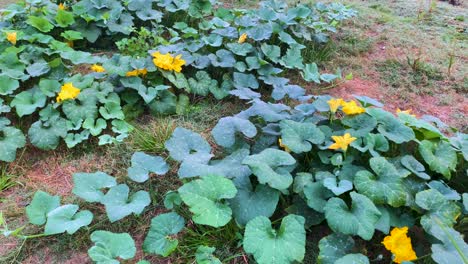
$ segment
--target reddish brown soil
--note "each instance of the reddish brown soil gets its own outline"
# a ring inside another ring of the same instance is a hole
[[[409,96],[404,98],[400,98],[396,95],[390,95],[382,91],[379,83],[361,79],[358,77],[344,83],[335,88],[330,90],[330,94],[335,97],[341,97],[347,99],[353,99],[353,94],[360,95],[364,95],[379,100],[385,104],[384,108],[389,111],[396,111],[398,108],[403,110],[411,109],[413,113],[418,116],[427,115],[431,115],[439,118],[446,123],[451,124],[452,116],[457,112],[465,116],[468,116],[468,102],[467,98],[453,91],[440,95],[422,95],[412,94]],[[440,100],[444,98],[440,96],[450,96],[452,99],[450,105],[441,105]]]
[[[66,196],[71,194],[71,190],[73,187],[72,174],[78,172],[93,172],[107,168],[109,165],[103,157],[95,155],[85,155],[77,159],[71,160],[66,160],[63,156],[51,155],[46,159],[35,162],[25,174],[23,178],[26,186],[34,190],[42,190],[50,193],[56,195]]]

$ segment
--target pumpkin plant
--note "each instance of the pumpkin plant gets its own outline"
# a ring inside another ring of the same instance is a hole
[[[168,158],[178,163],[177,175],[183,183],[179,188],[167,193],[164,201],[152,201],[165,206],[169,212],[154,217],[143,244],[143,252],[166,257],[177,250],[181,234],[174,236],[185,229],[193,228],[184,224],[189,220],[196,225],[218,228],[233,224],[241,234],[238,238],[245,252],[257,263],[295,263],[304,261],[307,239],[319,235],[317,263],[369,263],[381,254],[396,263],[406,263],[430,256],[436,263],[468,263],[468,246],[457,230],[467,214],[467,193],[455,183],[466,180],[467,138],[465,134],[457,133],[449,137],[442,132],[447,128],[436,118],[427,116],[419,118],[402,111],[396,114],[383,110],[381,102],[358,95],[355,100],[347,101],[326,96],[315,96],[313,102],[305,102],[292,108],[286,105],[253,100],[249,108],[233,116],[221,118],[210,134],[218,146],[214,148],[199,134],[181,127],[176,128],[171,138],[166,142],[167,158],[158,157],[139,152],[133,154],[127,178],[138,183],[130,196],[129,186],[102,172],[75,174],[73,193],[88,202],[102,204],[111,223],[144,212],[151,201],[143,183],[164,175],[169,171]],[[30,223],[45,226],[45,234],[50,235],[61,232],[74,232],[91,221],[90,214],[85,211],[76,213],[78,208],[72,205],[60,207],[58,198],[38,192],[27,210]],[[118,257],[128,259],[133,257],[133,241],[125,234],[114,234],[100,230],[93,231],[91,238],[97,244],[89,249],[90,258],[99,263],[105,263],[98,251],[106,249],[106,261]],[[222,263],[211,244],[201,245],[194,253],[196,263]],[[21,230],[17,232],[4,230],[4,234],[22,237]],[[329,231],[322,233],[313,232],[316,228]],[[57,218],[63,212],[67,217]],[[115,245],[115,239],[123,242]]]

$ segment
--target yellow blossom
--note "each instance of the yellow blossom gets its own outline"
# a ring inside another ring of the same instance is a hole
[[[185,63],[185,60],[181,59],[182,55],[177,55],[179,56],[174,57],[168,53],[163,55],[158,51],[152,54],[153,58],[154,56],[153,62],[157,67],[168,71],[173,70],[176,72],[181,72],[182,68],[182,67]]]
[[[74,42],[71,40],[70,40],[66,42],[67,45],[72,48],[74,47]]]
[[[351,136],[349,133],[347,133],[343,135],[345,136],[332,136],[332,139],[336,142],[329,146],[329,150],[330,149],[336,150],[341,149],[346,152],[348,147],[352,142],[356,140],[356,138]]]
[[[10,32],[8,33],[7,34],[7,39],[11,44],[16,45],[17,39],[17,32]]]
[[[401,263],[407,261],[411,261],[417,259],[416,253],[413,250],[411,242],[411,238],[407,236],[408,227],[403,227],[401,228],[395,227],[391,232],[389,236],[386,236],[382,242],[386,249],[392,252],[395,257],[393,261],[396,263]]]
[[[355,101],[352,101],[348,102],[343,102],[342,104],[343,108],[342,109],[345,114],[349,115],[360,114],[365,112],[365,108],[358,106]]]
[[[138,76],[145,76],[147,73],[148,72],[146,68],[142,68],[144,69],[136,69],[132,71],[127,72],[126,75],[127,77]]]
[[[327,102],[330,108],[330,111],[333,113],[335,113],[340,106],[344,103],[345,103],[343,99],[339,98],[340,99],[331,99],[328,101]]]
[[[104,67],[96,64],[94,64],[91,66],[91,70],[95,72],[100,73],[105,72],[105,71]]]
[[[64,3],[60,3],[58,6],[58,9],[61,10],[65,10],[66,9],[66,5]]]
[[[286,152],[290,153],[291,151],[287,146],[282,143],[282,139],[280,137],[278,140],[279,146],[285,150]]]
[[[244,33],[239,37],[238,42],[240,44],[241,44],[245,42],[247,38],[247,34],[245,33]]]
[[[173,70],[177,72],[181,72],[182,68],[182,67],[185,63],[185,60],[181,59],[181,56],[183,55],[179,55],[175,57],[173,63]]]
[[[61,90],[58,95],[56,99],[58,103],[59,103],[65,100],[71,99],[75,99],[80,93],[80,89],[74,87],[72,83],[65,83],[61,88]]]
[[[412,109],[402,110],[401,111],[398,107],[397,109],[397,114],[400,113],[404,113],[414,117],[416,117],[416,115],[412,114],[411,115]]]

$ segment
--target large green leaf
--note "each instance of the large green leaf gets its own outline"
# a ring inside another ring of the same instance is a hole
[[[128,174],[131,179],[137,182],[143,182],[149,179],[149,173],[151,172],[159,175],[163,175],[167,173],[169,169],[169,167],[162,157],[149,155],[142,152],[135,152],[131,158],[132,166],[128,170]]]
[[[26,208],[26,213],[30,223],[36,225],[43,225],[46,221],[46,217],[49,212],[60,206],[60,196],[52,196],[45,192],[41,191],[37,191],[34,195],[33,199],[30,204]]]
[[[94,120],[94,118],[86,118],[82,125],[84,129],[86,129],[90,131],[91,135],[96,136],[98,136],[107,126],[107,124],[105,120],[101,118]]]
[[[364,255],[359,253],[357,254],[348,254],[343,257],[339,258],[334,264],[369,264],[369,258]]]
[[[93,216],[91,212],[87,210],[78,212],[79,206],[72,204],[68,204],[56,208],[47,214],[47,220],[44,233],[48,235],[59,234],[65,232],[69,234],[73,234],[82,227],[87,226],[92,222]]]
[[[204,71],[197,71],[196,75],[195,73],[195,78],[189,78],[188,80],[189,88],[189,92],[199,95],[206,96],[211,91],[209,90],[216,89],[218,86],[218,82],[214,79],[212,79],[208,73]]]
[[[26,143],[26,139],[21,130],[17,129],[13,127],[2,127],[0,124],[0,161],[13,162],[16,158],[16,153],[17,149],[24,147]]]
[[[248,165],[261,184],[267,184],[274,189],[283,190],[287,189],[292,184],[293,180],[292,176],[290,173],[297,161],[288,153],[277,149],[267,148],[258,154],[250,156],[244,159],[243,164]]]
[[[117,185],[115,178],[103,172],[97,172],[93,173],[77,173],[73,174],[73,178],[74,186],[72,191],[74,194],[88,202],[100,202],[105,194],[100,190],[106,188],[110,188]]]
[[[38,61],[31,64],[26,68],[26,70],[31,77],[37,77],[45,74],[51,70],[50,65],[46,61],[40,60],[42,61]]]
[[[31,90],[21,92],[15,96],[10,105],[16,108],[16,111],[19,116],[20,117],[34,113],[38,107],[39,108],[44,107],[46,102],[47,97],[38,89],[29,89]]]
[[[431,222],[431,228],[429,233],[438,239],[443,244],[432,244],[431,248],[432,252],[431,256],[433,260],[440,264],[454,264],[452,263],[468,264],[468,244],[464,241],[464,237],[458,232],[454,229],[447,226],[437,217],[433,217]]]
[[[62,103],[62,109],[65,114],[70,121],[76,122],[80,120],[85,120],[89,119],[94,120],[98,115],[98,110],[97,103],[94,99],[88,98],[79,95],[79,100],[68,100]]]
[[[169,152],[170,156],[175,160],[180,161],[188,160],[207,161],[212,157],[211,148],[208,142],[202,137],[198,134],[184,128],[177,127],[168,141],[166,141],[165,146]]]
[[[421,218],[421,224],[426,231],[431,230],[432,224],[432,218],[436,217],[443,224],[447,226],[452,227],[456,223],[457,219],[461,212],[460,207],[454,202],[449,200],[445,197],[438,191],[434,189],[429,189],[420,192],[416,194],[415,203],[422,208],[427,211]]]
[[[369,115],[364,113],[365,114],[346,116],[342,119],[342,123],[350,129],[347,130],[352,136],[357,137],[361,137],[365,136],[369,133],[375,128],[377,124],[377,120],[373,117]]]
[[[318,145],[324,142],[325,136],[322,131],[318,128],[312,123],[308,122],[303,123],[290,120],[284,120],[280,122],[281,131],[282,143],[294,152],[296,153],[309,152],[312,148],[312,144]]]
[[[406,201],[406,192],[403,187],[402,176],[395,167],[394,165],[382,157],[374,157],[370,159],[370,166],[374,172],[374,174],[366,170],[360,171],[357,173],[354,179],[354,184],[356,188],[360,193],[365,195],[377,204],[387,203],[395,207],[405,205]]]
[[[284,264],[298,262],[302,262],[305,252],[306,233],[304,227],[305,220],[302,216],[294,215],[289,215],[284,217],[278,230],[273,229],[270,220],[264,216],[259,216],[248,222],[245,229],[244,240],[243,245],[246,252],[254,255],[256,261],[260,264]]]
[[[303,71],[301,72],[301,76],[302,76],[304,80],[309,82],[312,81],[316,83],[320,84],[320,75],[318,67],[316,63],[311,63],[313,64],[306,64]]]
[[[338,179],[335,177],[328,177],[323,180],[323,185],[337,196],[338,196],[344,193],[353,189],[353,185],[351,181],[345,180],[341,180],[337,183]]]
[[[53,97],[60,91],[61,85],[59,81],[55,80],[45,79],[41,79],[39,83],[39,88],[42,92],[44,94],[49,97]]]
[[[67,133],[67,128],[66,121],[61,118],[45,122],[39,121],[32,124],[28,132],[29,139],[33,145],[41,149],[46,150],[50,150],[54,149],[58,146],[60,139],[66,137]]]
[[[325,219],[323,214],[318,212],[317,211],[310,208],[304,200],[303,198],[297,195],[294,195],[293,200],[291,205],[284,210],[290,214],[294,214],[299,215],[305,218],[305,227],[308,228],[314,225],[318,225],[319,224]]]
[[[56,16],[55,15],[55,20],[60,27],[66,27],[73,24],[75,22],[72,11],[70,12],[63,10],[58,10]]]
[[[144,209],[147,206],[151,203],[151,199],[147,191],[139,191],[135,193],[129,197],[129,187],[124,184],[119,184],[111,188],[101,200],[101,203],[105,205],[107,215],[110,221],[113,222],[117,221],[131,214],[140,214]]]
[[[272,216],[276,209],[279,198],[279,191],[273,189],[266,185],[258,184],[254,190],[249,177],[242,177],[235,180],[235,184],[238,191],[236,196],[230,200],[232,210],[237,223],[243,226],[247,224],[252,219],[258,216],[264,216],[268,217]]]
[[[411,155],[406,155],[401,158],[401,164],[407,169],[420,178],[425,180],[429,180],[431,178],[426,172],[425,174],[425,169],[423,165]]]
[[[47,32],[51,31],[54,27],[44,16],[39,17],[37,16],[29,16],[27,20],[27,23],[42,32]]]
[[[319,242],[319,255],[316,261],[320,264],[335,264],[336,261],[350,252],[354,247],[354,239],[350,236],[339,233],[332,233],[332,234],[322,238]]]
[[[450,179],[451,177],[451,171],[455,170],[457,163],[457,156],[456,152],[449,143],[445,141],[441,141],[437,143],[432,142],[427,140],[423,140],[419,146],[419,152],[423,158],[425,162],[429,165],[430,169],[443,175],[445,178]]]
[[[331,198],[324,207],[325,214],[329,227],[334,231],[349,235],[358,235],[365,240],[370,240],[374,234],[375,226],[381,215],[380,211],[375,206],[370,199],[365,196],[352,191],[350,194],[352,201],[351,209],[341,198]]]
[[[2,84],[0,87],[0,95],[2,95],[2,96],[11,94],[17,89],[20,87],[20,84],[18,80],[13,79],[8,76],[4,75],[0,75],[0,83]]]
[[[238,132],[243,134],[245,137],[252,138],[257,134],[257,130],[254,124],[247,119],[244,119],[236,117],[225,117],[220,119],[216,125],[212,130],[212,134],[217,144],[226,148],[230,147],[235,144],[236,135]]]
[[[91,234],[91,240],[95,244],[88,250],[88,254],[93,261],[99,264],[119,264],[120,262],[118,258],[125,260],[132,259],[136,253],[136,249],[134,241],[131,236],[127,233],[114,233],[106,231],[99,230],[95,231]]]
[[[165,257],[169,256],[176,248],[178,244],[178,240],[176,238],[172,238],[171,235],[174,235],[181,231],[184,227],[185,223],[184,219],[176,213],[172,212],[170,213],[160,214],[152,219],[150,229],[148,234],[144,241],[143,246],[143,250],[147,253],[153,254],[157,254]]]
[[[324,211],[324,207],[327,203],[327,199],[333,196],[333,193],[325,187],[321,181],[317,182],[314,182],[306,184],[303,189],[303,192],[307,202],[307,205],[317,211],[323,213]]]
[[[188,205],[193,214],[193,219],[195,223],[217,227],[226,225],[231,219],[232,211],[227,202],[223,201],[225,199],[230,199],[235,197],[237,191],[232,181],[220,176],[209,175],[197,180],[192,181],[183,185],[178,191],[184,203]]]
[[[382,134],[390,140],[398,144],[410,141],[415,139],[415,135],[412,129],[406,126],[398,119],[390,113],[382,109],[376,108],[368,108],[367,111],[370,115],[377,119],[378,125],[377,130]]]
[[[212,247],[204,246],[203,245],[198,247],[195,255],[197,264],[222,264],[222,262],[216,257],[213,254],[216,249],[217,248]]]
[[[233,152],[228,156],[221,160],[211,160],[207,165],[206,162],[201,162],[197,160],[185,160],[179,168],[178,172],[178,176],[181,178],[194,177],[206,175],[216,175],[223,176],[229,178],[238,178],[245,177],[251,175],[251,172],[248,166],[242,164],[242,162],[250,153],[248,149],[243,148]]]

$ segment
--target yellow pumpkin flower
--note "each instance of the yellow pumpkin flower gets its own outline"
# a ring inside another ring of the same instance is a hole
[[[128,77],[134,77],[138,76],[142,75],[140,76],[145,76],[147,73],[148,72],[146,68],[142,68],[144,69],[136,69],[132,71],[127,72],[126,75]]]
[[[329,146],[329,150],[330,149],[336,150],[341,149],[345,152],[346,152],[349,145],[357,139],[358,138],[352,137],[351,137],[350,133],[343,134],[345,135],[343,136],[332,136],[332,139],[336,142]]]
[[[56,99],[58,103],[65,101],[63,100],[75,99],[80,93],[80,89],[74,87],[72,83],[65,83],[61,88],[61,90],[58,95]]]
[[[396,112],[397,114],[400,113],[404,113],[414,117],[416,117],[416,115],[412,114],[411,115],[412,109],[402,110],[401,111],[398,107]]]
[[[173,70],[177,72],[181,72],[182,68],[182,67],[185,63],[185,60],[181,59],[181,56],[183,55],[179,55],[175,57],[173,61]]]
[[[136,68],[135,70],[127,72],[126,75],[128,77],[134,77],[138,76],[138,71]]]
[[[74,47],[74,42],[71,40],[70,40],[66,42],[67,45],[72,48]]]
[[[141,69],[138,69],[137,71],[138,75],[145,76],[148,72],[149,71],[145,68]]]
[[[290,153],[291,151],[287,146],[282,143],[282,139],[280,137],[278,140],[279,146],[285,150],[286,152]]]
[[[245,33],[244,33],[239,37],[238,42],[240,44],[241,44],[245,42],[247,38],[247,34]]]
[[[100,73],[105,72],[105,71],[104,67],[96,64],[94,64],[91,66],[91,70],[95,72]]]
[[[58,9],[61,10],[66,10],[67,7],[66,7],[65,3],[61,3],[58,5]]]
[[[158,51],[152,54],[153,58],[154,56],[153,62],[157,67],[168,71],[173,70],[176,72],[181,72],[183,64],[184,66],[186,62],[186,61],[182,59],[181,58],[182,55],[177,55],[179,56],[174,57],[168,53],[163,55]]]
[[[386,236],[382,242],[386,249],[393,253],[395,257],[393,261],[396,263],[403,263],[401,262],[416,260],[417,258],[416,254],[413,249],[411,242],[411,238],[407,236],[408,227],[403,227],[401,228],[395,227],[391,232],[389,236]]]
[[[345,114],[350,115],[360,114],[365,112],[365,108],[358,106],[355,101],[352,101],[348,102],[343,102],[342,104],[343,108],[342,109]]]
[[[330,108],[330,111],[333,113],[335,113],[339,107],[343,105],[343,103],[345,103],[346,102],[342,99],[341,98],[337,99],[331,99],[328,101],[327,102]]]
[[[11,44],[16,45],[17,39],[17,32],[10,32],[8,33],[7,34],[7,39]]]

